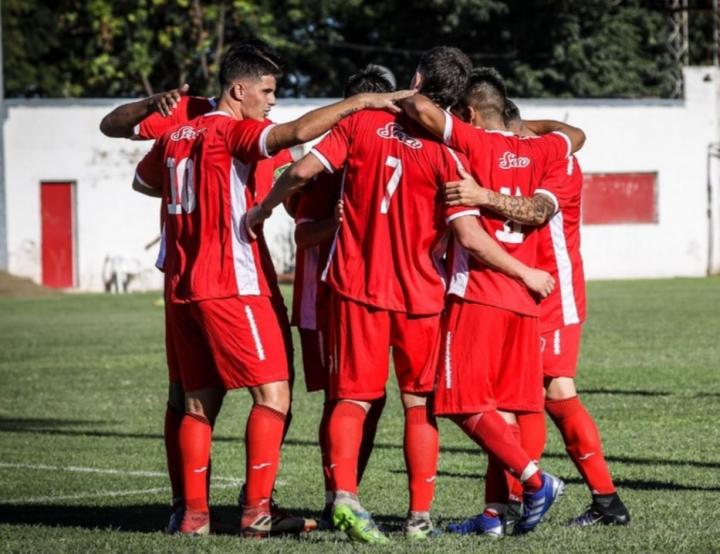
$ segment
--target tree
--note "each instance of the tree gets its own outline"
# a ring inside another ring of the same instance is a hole
[[[672,88],[670,74],[674,66],[667,47],[669,14],[662,1],[622,0],[415,0],[411,2],[394,0],[128,0],[121,2],[102,0],[69,1],[5,0],[2,4],[6,94],[10,96],[136,96],[174,87],[187,80],[195,94],[215,94],[219,58],[226,44],[245,37],[259,37],[276,47],[287,60],[287,70],[280,93],[289,96],[339,96],[347,76],[370,61],[393,68],[401,85],[407,84],[424,49],[443,43],[460,47],[479,65],[495,65],[506,78],[511,94],[518,96],[640,97],[669,95]],[[712,55],[711,0],[694,0],[690,14],[691,60],[707,61]]]

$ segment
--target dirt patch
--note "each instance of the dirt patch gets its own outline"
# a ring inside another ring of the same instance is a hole
[[[58,292],[52,289],[46,288],[35,283],[30,279],[18,277],[11,275],[6,272],[0,271],[0,298],[22,298],[44,296],[58,294]]]

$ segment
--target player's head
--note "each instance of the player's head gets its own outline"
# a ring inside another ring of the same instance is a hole
[[[466,54],[457,48],[445,46],[439,46],[426,51],[421,58],[411,83],[411,88],[417,89],[443,108],[450,107],[460,99],[466,86],[467,80],[472,70],[472,63]]]
[[[503,116],[504,116],[505,124],[508,130],[519,136],[534,136],[534,133],[527,127],[522,119],[518,106],[511,99],[506,99],[506,105]]]
[[[378,93],[392,92],[394,88],[393,84],[389,77],[393,75],[385,68],[380,66],[369,64],[365,68],[350,76],[347,81],[344,88],[344,96],[348,97],[356,94],[369,92]]]
[[[276,80],[282,73],[279,57],[268,45],[256,39],[236,43],[230,46],[221,60],[219,76],[220,85],[224,95],[232,101],[237,102],[241,109],[243,117],[261,120],[266,117],[275,102]]]
[[[506,87],[501,75],[493,68],[477,68],[472,70],[466,86],[462,100],[458,106],[461,117],[466,120],[474,120],[478,114],[483,121],[499,121],[504,124],[504,116],[507,99]]]

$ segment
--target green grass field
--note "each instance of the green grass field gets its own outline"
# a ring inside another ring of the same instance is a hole
[[[153,304],[158,295],[142,294],[126,296],[72,295],[0,300],[0,549],[4,552],[100,552],[280,551],[323,552],[349,550],[342,536],[318,532],[302,538],[247,542],[229,533],[198,540],[164,536],[160,531],[168,519],[169,490],[164,472],[162,426],[166,379],[163,349],[162,309]],[[566,456],[554,429],[549,429],[549,443],[543,466],[567,480],[567,491],[544,525],[530,536],[492,541],[477,537],[444,537],[423,546],[407,545],[399,532],[408,504],[402,452],[402,414],[395,383],[389,385],[389,402],[379,428],[376,448],[360,492],[366,506],[392,534],[392,548],[422,551],[560,552],[720,552],[720,279],[707,279],[592,283],[589,289],[590,315],[586,330],[578,383],[585,402],[598,421],[615,479],[634,520],[628,528],[567,529],[562,523],[583,510],[590,496]],[[284,450],[276,497],[285,506],[308,516],[316,514],[323,502],[316,433],[322,398],[304,393],[301,377],[296,385],[295,418]],[[441,460],[433,515],[440,526],[476,512],[482,505],[485,456],[463,435],[444,420],[441,424]],[[212,503],[216,517],[229,526],[238,519],[235,501],[244,469],[242,437],[249,396],[240,390],[229,395],[215,431]]]

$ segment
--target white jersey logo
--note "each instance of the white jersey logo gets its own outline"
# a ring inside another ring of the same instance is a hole
[[[506,151],[499,159],[499,167],[502,169],[521,168],[528,167],[530,163],[530,159],[526,157],[519,157],[510,151]]]
[[[174,132],[170,135],[170,139],[174,141],[188,140],[192,140],[196,138],[206,130],[202,129],[197,130],[190,126],[183,126]]]
[[[384,139],[395,139],[407,146],[414,149],[418,149],[422,148],[422,144],[420,141],[406,133],[402,126],[395,122],[389,122],[386,126],[377,130],[377,135]]]

